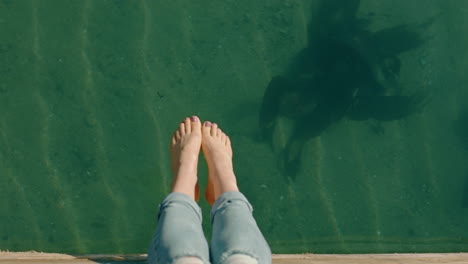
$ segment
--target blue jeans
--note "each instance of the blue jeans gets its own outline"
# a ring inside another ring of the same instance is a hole
[[[252,215],[253,208],[244,195],[236,191],[222,193],[214,203],[211,211],[212,237],[210,250],[202,229],[202,222],[201,209],[191,197],[182,193],[170,193],[159,206],[158,224],[149,249],[148,258],[150,264],[197,263],[214,264],[237,263],[231,260],[235,257],[245,257],[253,261],[244,263],[271,264],[271,251],[266,241],[258,227]],[[176,262],[183,257],[195,257],[198,262]]]

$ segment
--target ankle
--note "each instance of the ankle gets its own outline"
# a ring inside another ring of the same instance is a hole
[[[195,188],[190,189],[183,187],[181,187],[177,186],[177,187],[172,188],[172,193],[182,193],[190,197],[194,200],[195,200]]]
[[[217,193],[216,198],[227,192],[234,191],[239,191],[237,184],[237,183],[234,178],[234,181],[230,180],[231,181],[224,181],[220,183],[217,189]]]
[[[234,177],[235,179],[233,167],[232,163],[228,162],[218,162],[209,167],[210,170],[214,172],[217,176],[218,180],[220,178],[229,178]]]

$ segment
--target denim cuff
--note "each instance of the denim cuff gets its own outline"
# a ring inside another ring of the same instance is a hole
[[[195,213],[200,221],[201,223],[202,221],[202,212],[200,207],[191,197],[186,194],[177,192],[173,192],[169,194],[168,194],[163,201],[159,205],[158,219],[159,219],[161,212],[172,203],[177,203],[185,206],[192,209]]]
[[[214,216],[216,215],[217,211],[225,207],[234,201],[241,201],[245,203],[250,211],[250,212],[254,211],[252,206],[247,199],[241,192],[237,191],[230,191],[224,193],[218,197],[212,207],[211,212],[211,223],[213,223]]]

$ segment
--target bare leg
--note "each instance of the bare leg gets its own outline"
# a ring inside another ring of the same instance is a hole
[[[207,189],[205,195],[209,203],[212,204],[211,219],[213,228],[211,244],[211,258],[213,263],[234,264],[271,264],[271,252],[269,247],[254,219],[252,213],[252,207],[245,196],[239,192],[235,175],[233,170],[232,157],[232,151],[230,139],[218,128],[217,124],[213,124],[209,122],[205,122],[202,128],[203,141],[202,148],[208,164],[209,174]]]
[[[173,179],[171,186],[172,192],[164,199],[159,208],[158,221],[157,228],[149,248],[148,257],[149,264],[164,264],[168,263],[179,264],[205,264],[209,263],[209,251],[208,244],[202,230],[202,220],[201,209],[195,201],[199,195],[199,191],[197,183],[197,166],[202,137],[201,132],[201,124],[197,117],[185,118],[172,138],[170,147],[172,163]]]
[[[201,128],[201,124],[197,117],[192,117],[192,121],[190,118],[185,118],[183,122],[179,125],[179,129],[173,134],[170,147],[171,153],[171,166],[173,173],[173,179],[171,185],[172,192],[180,192],[188,195],[197,201],[199,198],[199,188],[197,182],[197,172],[198,158],[202,139]]]
[[[238,191],[236,178],[233,170],[232,159],[233,154],[229,137],[219,129],[217,124],[206,121],[202,129],[203,133],[203,141],[202,148],[208,164],[209,173],[207,186],[205,196],[208,202],[212,205],[215,201],[222,193],[230,191]]]

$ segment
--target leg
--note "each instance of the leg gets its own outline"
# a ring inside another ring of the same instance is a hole
[[[174,175],[173,181],[171,185],[172,191],[164,200],[160,205],[158,217],[158,225],[150,246],[148,254],[149,264],[205,264],[209,263],[209,251],[207,242],[204,236],[201,224],[202,224],[201,209],[195,201],[198,195],[197,177],[196,173],[201,142],[201,125],[197,117],[192,117],[192,119],[186,118],[172,138],[171,145],[172,170]]]
[[[209,177],[206,195],[207,200],[213,205],[211,213],[211,220],[213,227],[211,246],[211,258],[214,264],[271,264],[271,252],[269,247],[254,219],[252,213],[252,207],[244,195],[239,192],[232,164],[232,150],[229,138],[215,125],[206,121],[202,129],[203,139],[202,148],[208,163],[209,173]]]

